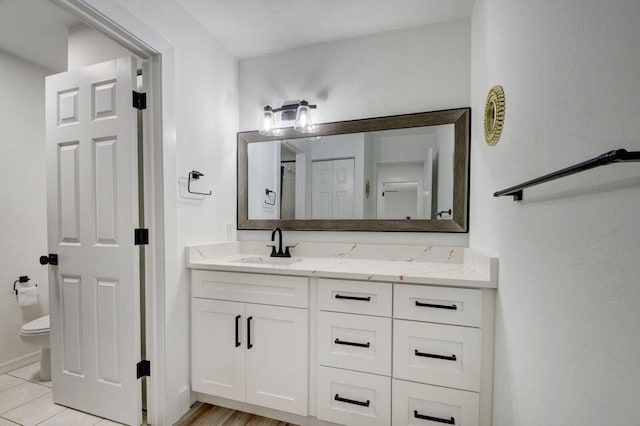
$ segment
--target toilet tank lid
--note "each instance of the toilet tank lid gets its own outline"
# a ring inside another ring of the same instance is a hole
[[[50,327],[50,319],[49,315],[46,315],[31,321],[23,325],[21,329],[22,331],[27,332],[47,331]]]

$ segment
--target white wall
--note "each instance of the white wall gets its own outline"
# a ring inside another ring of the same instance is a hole
[[[35,352],[37,348],[24,345],[18,336],[19,329],[23,324],[48,312],[48,290],[47,269],[38,263],[39,256],[47,253],[46,200],[46,173],[44,89],[46,70],[16,57],[0,51],[0,141],[3,153],[0,157],[1,206],[0,213],[0,301],[0,371],[4,370],[8,363]],[[30,284],[37,283],[39,305],[20,309],[11,285],[21,275],[28,275],[32,280]]]
[[[640,151],[640,48],[640,3],[636,0],[582,0],[526,2],[476,0],[472,21],[472,79],[473,137],[471,163],[471,246],[500,256],[500,279],[497,306],[494,409],[494,426],[587,426],[640,424],[638,397],[640,386],[640,254],[640,169],[637,164],[612,165],[525,190],[523,203],[514,203],[511,198],[492,198],[492,192],[619,147]],[[483,143],[483,109],[489,87],[501,83],[506,93],[506,122],[500,143],[494,148]]]
[[[69,28],[68,34],[68,69],[71,70],[127,56],[135,56],[128,50],[110,39],[101,33],[83,24],[79,24]]]
[[[248,203],[248,217],[251,219],[280,219],[280,205],[282,193],[280,185],[280,164],[281,148],[280,141],[273,141],[266,143],[256,143],[248,144],[247,150],[248,164],[248,189],[247,193]],[[276,192],[267,197],[266,189]],[[275,205],[270,205],[272,199]]]
[[[437,203],[436,212],[453,209],[453,182],[454,178],[453,167],[453,159],[455,146],[453,142],[455,137],[454,131],[455,131],[454,125],[444,125],[442,126],[435,126],[436,137],[438,149],[438,154],[437,195]],[[440,218],[447,219],[451,219],[450,215],[444,215]]]
[[[120,5],[173,45],[175,49],[176,99],[175,109],[176,131],[176,162],[175,191],[178,195],[177,222],[178,237],[176,246],[166,248],[173,251],[181,267],[179,279],[166,282],[167,369],[166,373],[168,425],[174,423],[188,408],[190,403],[189,334],[189,278],[184,257],[185,244],[226,240],[226,223],[235,224],[236,200],[236,135],[238,124],[237,62],[212,36],[173,0],[117,0]],[[191,196],[186,193],[187,173],[195,169],[205,174],[199,181],[195,189],[205,191],[211,189],[213,193],[211,197]]]
[[[317,115],[319,123],[462,107],[470,104],[470,20],[465,19],[335,42],[324,43],[247,59],[240,60],[240,130],[253,130],[257,128],[258,113],[264,105],[279,106],[281,102],[291,99],[305,99],[318,105]],[[425,244],[466,245],[468,241],[466,234],[386,233],[350,232],[287,232],[288,238],[312,241],[380,242]],[[266,232],[252,231],[239,231],[239,239],[267,239]]]

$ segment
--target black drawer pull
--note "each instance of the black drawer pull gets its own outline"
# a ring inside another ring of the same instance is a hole
[[[251,322],[253,318],[252,316],[247,318],[247,349],[251,349],[253,346],[253,344],[251,342]]]
[[[241,315],[237,315],[235,318],[235,347],[239,347],[241,344],[239,340],[239,321],[241,317]]]
[[[365,402],[350,399],[339,397],[339,394],[335,394],[334,398],[336,401],[343,402],[351,404],[360,406],[369,407],[370,405],[370,399]]]
[[[417,301],[415,301],[415,306],[420,307],[426,307],[451,310],[456,310],[458,309],[457,305],[445,305],[437,304],[425,303]]]
[[[417,410],[414,410],[414,417],[420,419],[427,420],[440,423],[455,425],[455,419],[456,418],[452,417],[450,419],[446,419],[442,418],[419,414]]]
[[[346,296],[339,294],[335,294],[335,298],[338,299],[352,300],[363,301],[371,301],[371,296],[362,297],[354,296]]]
[[[414,353],[415,355],[416,356],[432,358],[446,360],[452,361],[456,361],[457,359],[456,355],[454,354],[450,356],[433,354],[420,352],[416,349]]]
[[[360,347],[364,347],[369,348],[370,346],[370,342],[365,343],[361,343],[345,341],[339,340],[339,338],[336,338],[334,342],[336,344],[352,346]]]

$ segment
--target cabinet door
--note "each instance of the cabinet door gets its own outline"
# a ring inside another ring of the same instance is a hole
[[[247,327],[246,375],[246,402],[262,406],[306,416],[308,395],[308,311],[304,309],[246,304],[247,321],[244,323]]]
[[[245,328],[246,320],[244,303],[192,298],[192,391],[243,401],[245,397]]]

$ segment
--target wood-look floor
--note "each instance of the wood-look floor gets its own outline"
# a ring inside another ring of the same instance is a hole
[[[190,410],[175,424],[179,426],[238,426],[297,426],[284,422],[230,409],[198,402],[192,406]]]

